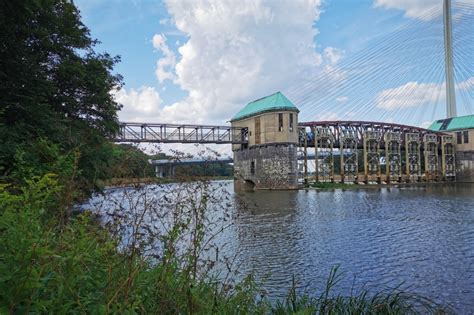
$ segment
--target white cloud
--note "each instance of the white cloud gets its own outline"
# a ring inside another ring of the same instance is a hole
[[[409,82],[404,85],[394,88],[383,90],[375,97],[376,107],[388,110],[394,110],[400,108],[405,108],[418,106],[430,101],[436,101],[440,93],[440,85],[436,83],[427,83]]]
[[[321,0],[291,1],[272,1],[268,0],[256,1],[223,1],[219,0],[171,1],[166,2],[169,13],[177,28],[187,39],[178,49],[179,54],[178,61],[169,53],[165,36],[156,34],[154,38],[154,46],[165,55],[158,62],[156,72],[160,82],[170,79],[189,95],[186,98],[163,109],[167,116],[176,121],[191,121],[197,123],[223,123],[249,101],[286,88],[291,84],[304,80],[316,71],[322,71],[324,64],[334,64],[341,58],[342,52],[335,48],[326,49],[322,56],[315,51],[314,38],[318,32],[313,23],[319,19]]]
[[[405,16],[412,18],[419,19],[424,19],[426,12],[437,7],[441,10],[442,6],[442,1],[438,0],[374,0],[374,7],[382,7],[388,9],[396,9],[401,10],[405,12]]]
[[[399,87],[384,90],[378,93],[375,99],[376,106],[383,109],[390,110],[420,106],[432,102],[444,102],[446,98],[445,83],[427,83],[409,82]],[[474,77],[471,77],[466,80],[458,83],[455,85],[456,90],[461,90],[466,91],[474,88]]]
[[[137,90],[131,89],[128,91],[124,88],[112,92],[117,102],[123,105],[122,109],[119,113],[119,118],[121,121],[142,122],[156,122],[160,117],[161,112],[160,107],[162,101],[158,92],[152,87],[143,86]]]
[[[458,89],[464,91],[466,91],[474,89],[474,77],[471,77],[466,80],[457,84],[456,87]]]
[[[334,65],[338,63],[343,56],[344,55],[344,51],[334,47],[327,47],[326,49],[325,47],[323,54],[327,61],[328,59],[329,64]]]
[[[436,8],[438,9],[438,14],[442,14],[442,8],[443,0],[374,0],[374,7],[382,7],[386,9],[395,9],[400,10],[405,12],[405,16],[411,18],[425,20],[428,18],[432,18],[437,15],[431,16],[426,16],[426,12],[432,10]],[[463,3],[474,3],[474,0],[462,0]]]
[[[160,25],[166,25],[171,23],[171,20],[166,18],[162,18],[164,19],[160,19],[159,22]]]
[[[328,111],[321,114],[316,117],[318,121],[333,121],[340,120],[341,116],[338,113],[334,112]]]
[[[337,97],[336,100],[338,102],[344,102],[348,101],[349,98],[346,96],[339,96],[341,97]]]
[[[173,80],[175,79],[175,75],[173,71],[176,64],[176,57],[173,51],[170,50],[166,43],[166,36],[162,34],[156,34],[153,36],[152,43],[154,48],[160,51],[164,56],[157,61],[157,68],[155,73],[160,83],[168,79]]]
[[[426,121],[420,124],[421,129],[422,128],[428,129],[427,128],[433,123],[430,121]]]

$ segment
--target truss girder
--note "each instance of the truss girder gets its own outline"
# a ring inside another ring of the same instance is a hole
[[[324,180],[325,170],[333,170],[334,166],[331,160],[324,161],[321,153],[332,147],[337,148],[328,155],[333,159],[334,155],[339,153],[341,182],[357,181],[359,177],[363,176],[366,182],[380,182],[384,180],[388,182],[430,180],[437,180],[441,178],[453,178],[455,174],[455,155],[453,137],[440,132],[435,132],[422,128],[398,124],[361,121],[321,121],[317,122],[299,122],[301,133],[300,139],[306,139],[306,146],[311,147],[315,146],[315,152],[320,155],[319,164],[332,166],[326,169],[318,165],[317,180]],[[358,155],[364,156],[360,161]],[[360,167],[364,168],[360,174]],[[302,140],[299,145],[304,145]]]
[[[247,128],[242,128],[226,126],[196,125],[157,124],[133,123],[120,123],[120,131],[112,141],[117,142],[134,142],[179,143],[192,143],[243,144],[248,143]]]

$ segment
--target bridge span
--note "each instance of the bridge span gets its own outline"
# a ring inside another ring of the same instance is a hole
[[[229,126],[209,125],[179,124],[153,123],[120,122],[120,132],[111,140],[115,142],[150,143],[196,143],[209,144],[213,143],[218,144],[243,144],[247,143],[246,132],[246,128],[241,128]]]
[[[366,182],[382,182],[413,181],[455,178],[454,138],[450,135],[419,127],[393,123],[366,121],[340,121],[314,121],[298,123],[296,145],[298,149],[296,160],[303,161],[302,177],[309,180],[308,161],[314,159],[314,180],[322,181],[358,182],[361,177]],[[121,123],[120,133],[112,140],[116,142],[153,143],[188,143],[211,144],[232,144],[234,152],[248,149],[249,146],[274,145],[270,142],[257,144],[248,140],[252,134],[251,127],[240,127],[232,126],[150,123]],[[155,166],[158,176],[163,176],[165,168],[170,170],[166,173],[173,174],[176,166],[182,164],[202,163],[196,159],[188,161],[151,161]],[[212,163],[233,163],[234,159],[226,158],[221,160],[212,161]]]
[[[120,132],[110,140],[114,142],[143,143],[186,143],[209,144],[248,144],[248,128],[242,127],[234,127],[226,125],[208,125],[186,124],[151,123],[129,122],[120,122]],[[300,134],[300,145],[303,145],[303,136],[304,130],[308,130],[308,146],[314,146],[314,143],[310,143],[314,136],[316,129],[326,128],[338,143],[341,136],[349,132],[357,136],[361,142],[364,132],[370,130],[381,132],[382,135],[388,132],[417,133],[422,135],[428,133],[434,133],[433,131],[419,127],[393,123],[366,121],[340,121],[320,121],[302,122],[298,123],[298,127]]]

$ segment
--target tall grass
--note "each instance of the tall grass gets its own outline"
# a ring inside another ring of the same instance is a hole
[[[387,314],[432,313],[440,311],[435,304],[397,290],[372,294],[364,290],[353,296],[339,296],[332,290],[341,277],[336,267],[331,272],[322,294],[316,297],[298,296],[294,283],[287,298],[272,304],[261,295],[260,287],[251,275],[238,282],[228,281],[232,277],[223,276],[215,272],[217,264],[225,264],[231,271],[231,262],[225,257],[220,257],[217,236],[230,220],[228,212],[217,211],[216,207],[227,208],[229,195],[204,180],[155,187],[156,191],[137,186],[138,194],[125,194],[118,202],[106,204],[103,220],[99,220],[90,212],[71,217],[63,201],[68,185],[61,185],[54,174],[29,179],[24,187],[0,186],[0,313],[24,314],[29,313],[85,313],[218,314]]]

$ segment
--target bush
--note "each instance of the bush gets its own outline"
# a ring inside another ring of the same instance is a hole
[[[166,258],[158,262],[137,253],[130,249],[119,251],[119,239],[100,226],[90,212],[64,221],[65,210],[60,207],[63,190],[54,175],[49,174],[43,177],[27,181],[27,186],[18,194],[11,194],[5,185],[0,187],[0,313],[55,313],[136,312],[185,313],[229,312],[234,309],[240,309],[246,313],[256,311],[258,306],[255,302],[251,278],[243,282],[229,296],[216,279],[194,276],[189,266],[194,263],[194,257],[184,257],[187,263],[183,265],[174,254],[168,251]]]
[[[259,287],[251,275],[236,284],[226,283],[207,272],[217,260],[212,261],[203,254],[209,243],[208,233],[216,230],[209,230],[206,214],[214,201],[223,204],[209,188],[209,181],[186,183],[181,187],[166,192],[169,198],[161,200],[170,207],[180,206],[171,212],[175,219],[164,233],[148,232],[148,238],[145,232],[148,228],[141,219],[152,209],[145,206],[143,211],[131,211],[127,214],[118,214],[104,225],[89,211],[71,218],[62,198],[66,193],[54,174],[27,180],[24,187],[13,189],[5,185],[0,186],[0,313],[145,313],[178,314],[395,314],[435,312],[434,303],[398,291],[384,292],[373,295],[364,290],[358,295],[346,297],[333,294],[332,289],[341,276],[336,267],[332,270],[322,294],[318,297],[298,296],[294,284],[286,300],[278,302],[273,306],[259,295]],[[156,242],[161,242],[161,252],[150,251],[149,236]],[[124,239],[124,226],[134,231]],[[168,193],[178,193],[188,189],[183,198]],[[183,240],[190,241],[183,246]]]

